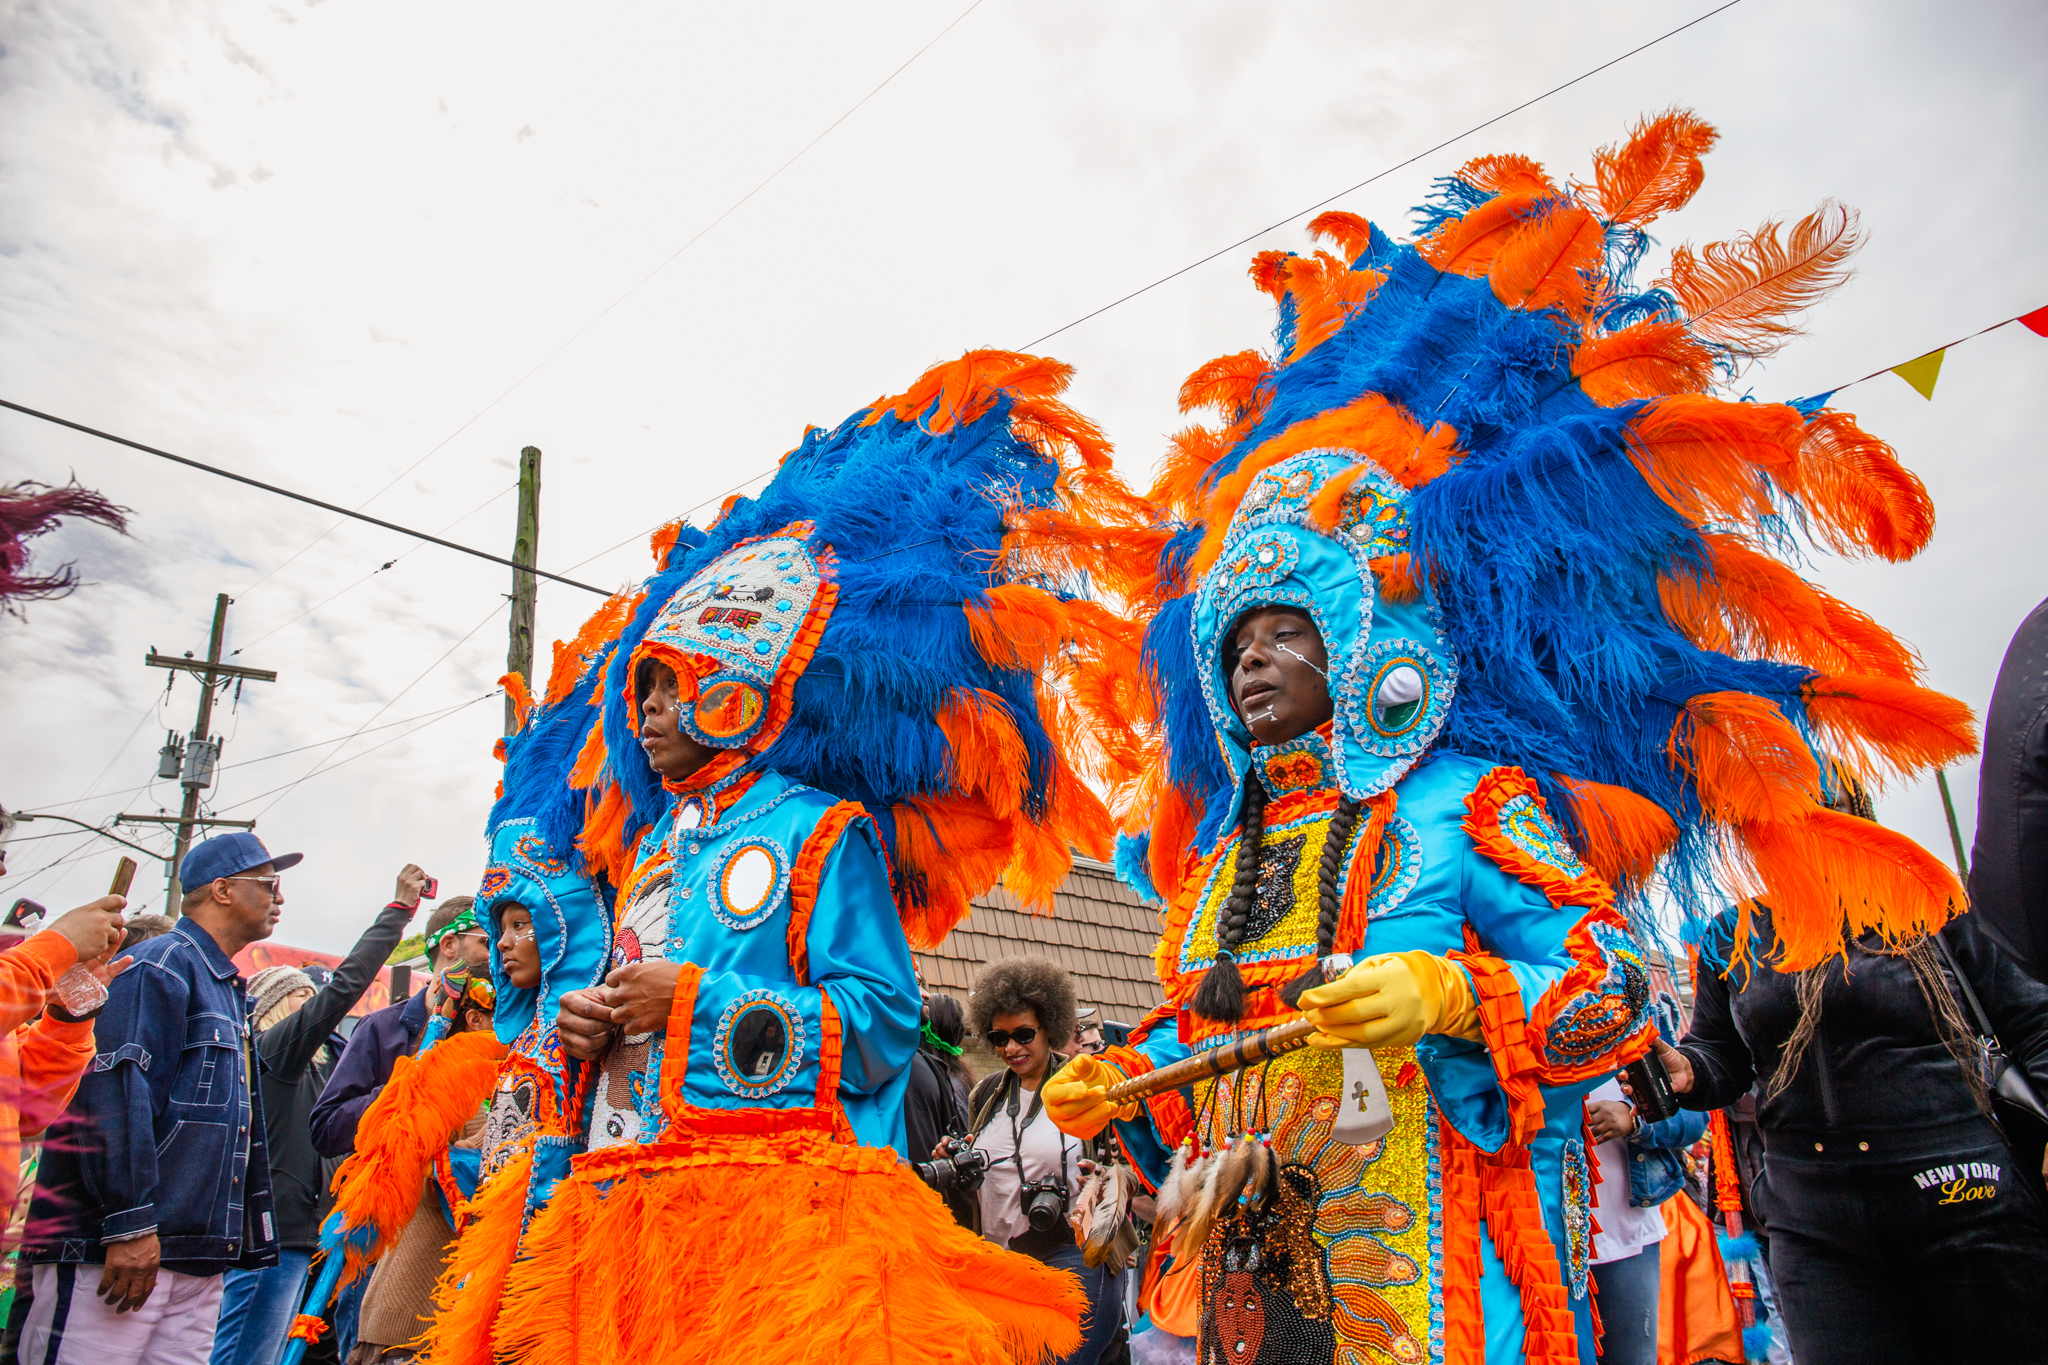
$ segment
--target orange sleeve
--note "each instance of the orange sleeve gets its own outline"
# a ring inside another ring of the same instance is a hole
[[[68,939],[54,931],[46,929],[32,936],[15,948],[0,954],[0,1029],[10,1032],[23,1026],[42,1010],[49,990],[59,976],[78,961],[77,952]]]
[[[33,1024],[20,1029],[15,1036],[19,1057],[21,1088],[19,1100],[21,1136],[30,1137],[46,1128],[68,1105],[96,1050],[93,1021],[68,1023],[47,1015]]]

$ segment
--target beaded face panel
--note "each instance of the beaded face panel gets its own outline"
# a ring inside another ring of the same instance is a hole
[[[808,656],[792,653],[814,606],[818,604],[827,572],[799,534],[801,524],[783,533],[736,546],[692,577],[662,608],[641,645],[672,660],[688,660],[697,678],[697,695],[678,712],[682,727],[708,748],[745,748],[756,736],[769,712],[775,686],[787,663],[800,667]]]
[[[1235,953],[1240,964],[1313,957],[1316,948],[1318,871],[1333,812],[1327,808],[1289,819],[1274,819],[1277,807],[1269,807],[1262,845],[1258,899],[1247,934]],[[1200,972],[1214,962],[1218,948],[1217,921],[1235,883],[1238,851],[1235,838],[1226,852],[1213,863],[1181,948],[1179,968],[1182,973]]]

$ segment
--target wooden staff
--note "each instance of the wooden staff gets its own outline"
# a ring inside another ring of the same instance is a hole
[[[1304,1017],[1251,1035],[1226,1046],[1215,1048],[1109,1087],[1106,1097],[1115,1104],[1129,1103],[1205,1079],[1237,1071],[1305,1047],[1318,1027]]]

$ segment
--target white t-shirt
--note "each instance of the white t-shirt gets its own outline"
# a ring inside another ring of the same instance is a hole
[[[1592,1263],[1599,1264],[1626,1259],[1662,1241],[1667,1231],[1660,1208],[1636,1208],[1630,1201],[1630,1166],[1633,1156],[1626,1137],[1598,1144],[1594,1150],[1599,1169],[1595,1185],[1597,1201],[1592,1213],[1600,1230],[1594,1235]],[[1628,1100],[1615,1078],[1610,1078],[1586,1097],[1588,1102]]]
[[[1000,1246],[1031,1229],[1019,1200],[1020,1178],[1012,1154],[1016,1149],[1007,1099],[998,1101],[989,1120],[975,1140],[975,1146],[989,1155],[991,1161],[979,1192],[984,1237]],[[1032,1106],[1035,1092],[1019,1087],[1015,1096],[1018,1107],[1016,1122],[1022,1138],[1022,1159],[1026,1179],[1036,1183],[1060,1177],[1063,1155],[1070,1200],[1083,1183],[1079,1164],[1086,1151],[1082,1143],[1060,1132],[1041,1105],[1027,1126],[1023,1118]]]

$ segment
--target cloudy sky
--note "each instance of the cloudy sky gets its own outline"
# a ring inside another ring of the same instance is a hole
[[[829,424],[968,346],[1022,346],[1163,275],[1401,162],[1714,8],[1714,3],[1241,4],[927,0],[749,5],[348,0],[0,1],[0,396],[503,553],[511,542],[517,450],[545,450],[541,565],[608,588],[643,573],[646,529],[768,471],[808,423]],[[289,880],[284,942],[339,951],[369,919],[408,859],[466,890],[481,870],[509,572],[0,411],[0,480],[78,478],[135,510],[132,537],[67,530],[37,544],[43,560],[75,559],[91,586],[0,624],[0,804],[84,819],[177,806],[174,784],[147,785],[165,730],[190,726],[196,691],[142,665],[147,650],[202,651],[215,593],[232,594],[228,645],[280,680],[248,687],[221,719],[228,742],[212,807],[309,858]],[[1724,132],[1694,205],[1659,227],[1667,243],[1712,241],[1836,196],[1860,209],[1868,239],[1856,279],[1808,317],[1809,335],[1742,381],[1762,400],[1814,394],[2048,302],[2041,238],[2048,8],[2024,0],[1966,5],[1749,0],[1340,201],[1398,231],[1431,178],[1482,152],[1518,150],[1572,175],[1641,113],[1684,104]],[[1811,572],[1920,647],[1934,683],[1982,708],[2011,629],[2048,590],[2041,526],[2048,503],[2048,342],[2012,326],[1951,352],[1933,403],[1886,374],[1840,398],[1928,481],[1941,515],[1933,547],[1907,566],[1814,562]],[[1072,398],[1111,432],[1132,478],[1150,473],[1184,373],[1209,356],[1264,343],[1269,317],[1242,270],[1259,247],[1303,245],[1299,219],[1047,342],[1080,370]],[[43,822],[21,828],[1,890],[63,909],[100,891],[119,849]],[[1880,814],[1945,852],[1939,802],[1930,784],[1888,792]],[[541,642],[568,634],[597,599],[551,583],[539,595]],[[1975,768],[1954,773],[1968,837]]]

